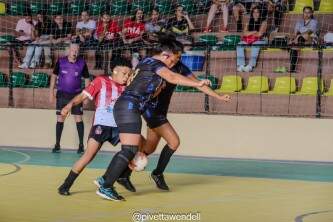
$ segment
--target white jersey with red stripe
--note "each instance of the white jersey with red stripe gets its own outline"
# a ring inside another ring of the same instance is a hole
[[[83,91],[84,94],[88,96],[90,100],[95,100],[95,104],[96,110],[95,112],[93,125],[100,125],[113,127],[117,127],[114,119],[113,112],[113,108],[116,101],[123,92],[126,86],[114,82],[110,76],[99,76],[94,79]]]

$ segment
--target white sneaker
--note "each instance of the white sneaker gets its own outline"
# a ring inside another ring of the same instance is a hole
[[[246,72],[252,72],[253,68],[251,65],[248,65],[244,67],[243,71]]]
[[[237,69],[238,72],[244,72],[245,67],[243,66],[245,65],[240,65],[242,66],[238,66]]]
[[[22,64],[18,66],[18,68],[23,69],[27,69],[28,67],[29,66],[25,63],[22,63]]]

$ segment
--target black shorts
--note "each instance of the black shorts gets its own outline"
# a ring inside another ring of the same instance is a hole
[[[142,109],[140,107],[140,103],[135,99],[128,97],[121,96],[116,102],[114,108],[114,117],[120,133],[141,134],[142,122],[141,117],[142,113]]]
[[[153,129],[161,126],[164,124],[169,122],[167,118],[167,114],[165,113],[159,112],[154,108],[150,107],[148,108],[147,108],[143,114],[143,118],[144,118],[146,122],[148,127],[151,129]]]
[[[120,142],[119,135],[119,130],[117,127],[113,127],[100,125],[94,125],[96,126],[92,126],[91,131],[90,129],[89,139],[92,138],[102,145],[103,143],[107,141],[113,145],[114,146],[115,146]]]
[[[75,96],[79,94],[70,94],[62,92],[57,92],[56,97],[56,113],[57,115],[61,115],[61,111]],[[71,112],[72,115],[83,115],[83,108],[82,103],[78,105],[72,107]]]

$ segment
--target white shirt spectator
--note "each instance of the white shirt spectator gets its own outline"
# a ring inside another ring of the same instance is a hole
[[[25,18],[21,19],[17,22],[16,29],[14,29],[18,32],[23,31],[24,34],[18,37],[17,36],[17,40],[22,41],[26,41],[31,40],[32,29],[34,25],[36,25],[37,22],[33,20],[32,23],[28,23]]]
[[[96,21],[92,20],[90,20],[86,23],[82,21],[78,22],[76,26],[76,29],[83,29],[96,30]]]

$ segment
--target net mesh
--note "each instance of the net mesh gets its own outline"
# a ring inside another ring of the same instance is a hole
[[[333,51],[330,47],[332,38],[328,33],[333,32],[333,2],[329,0],[300,0],[288,1],[282,0],[258,1],[220,0],[122,0],[42,1],[34,0],[28,1],[8,0],[0,2],[0,92],[0,107],[6,107],[53,108],[54,104],[48,104],[48,80],[57,59],[66,54],[65,48],[68,43],[74,41],[81,44],[81,51],[87,63],[91,75],[96,76],[110,71],[109,65],[111,60],[117,57],[129,60],[134,66],[149,53],[149,49],[157,31],[170,31],[175,33],[178,39],[186,45],[186,51],[182,57],[182,62],[188,66],[199,79],[209,78],[212,82],[212,88],[219,93],[226,93],[232,96],[231,102],[224,103],[204,94],[193,88],[177,86],[170,108],[171,112],[191,113],[196,112],[255,115],[333,116],[333,90],[330,86],[333,75],[332,65]],[[314,8],[314,17],[318,23],[316,32],[307,34],[312,37],[303,41],[295,41],[291,46],[291,40],[295,39],[295,24],[303,19],[303,10],[306,5]],[[259,11],[259,28],[264,20],[267,25],[263,32],[263,37],[259,39],[244,38],[244,29],[257,30],[258,23],[251,24],[252,11],[256,6]],[[30,34],[25,21],[31,15],[35,35]],[[43,28],[38,27],[37,22],[45,22]]]

